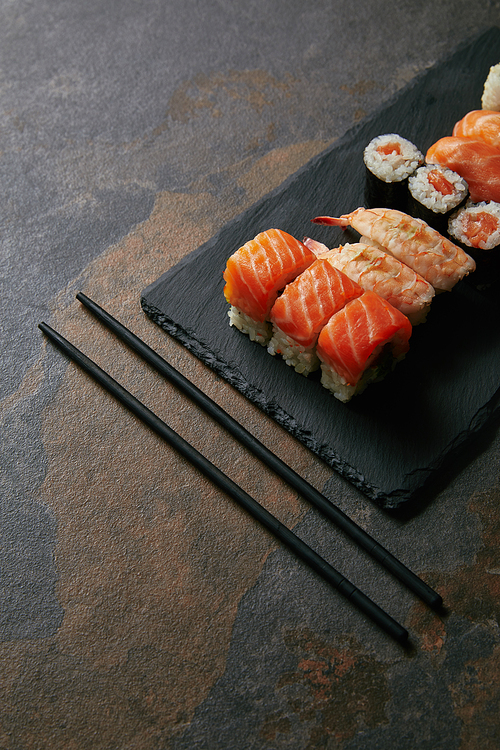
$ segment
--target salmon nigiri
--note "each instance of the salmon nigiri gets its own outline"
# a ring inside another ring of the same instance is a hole
[[[355,281],[365,290],[374,291],[407,316],[413,326],[424,322],[430,307],[435,291],[431,284],[404,263],[393,256],[374,246],[361,243],[350,243],[330,249],[323,244],[306,237],[303,242],[320,257],[327,259],[331,264]]]
[[[473,202],[490,201],[500,202],[500,149],[489,143],[471,138],[455,136],[449,136],[440,139],[428,149],[425,160],[429,163],[438,163],[448,167],[464,178],[468,184],[470,197]]]
[[[238,249],[228,260],[223,276],[225,281],[224,292],[226,300],[232,307],[229,313],[230,325],[234,325],[255,340],[264,345],[268,342],[272,332],[269,320],[269,313],[280,291],[315,261],[316,257],[304,244],[289,234],[279,229],[270,229],[261,233]]]
[[[463,118],[456,123],[453,129],[452,135],[456,137],[466,137],[485,142],[494,146],[500,149],[500,112],[482,109],[469,111]]]
[[[273,355],[281,354],[287,363],[306,376],[320,365],[314,350],[319,332],[332,315],[340,309],[350,300],[362,294],[363,288],[334,267],[326,259],[318,259],[292,282],[288,284],[271,309],[270,316],[273,327],[273,335],[268,345],[268,352]]]
[[[409,266],[431,284],[436,290],[449,291],[462,278],[475,269],[475,261],[459,247],[445,238],[422,220],[393,209],[377,208],[372,209],[358,208],[350,213],[337,217],[320,216],[313,219],[313,223],[341,226],[351,226],[363,236],[367,238],[367,243],[374,243]]]
[[[412,326],[406,317],[386,301],[373,292],[369,291],[346,304],[340,311],[333,315],[319,334],[317,346],[317,353],[321,361],[321,383],[332,392],[337,399],[346,402],[354,395],[363,391],[369,383],[383,378],[409,350],[409,341],[412,331]]]

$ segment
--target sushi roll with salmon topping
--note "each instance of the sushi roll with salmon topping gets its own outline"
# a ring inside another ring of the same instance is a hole
[[[378,136],[371,140],[364,150],[363,157],[366,169],[365,202],[368,207],[383,206],[392,208],[405,209],[407,200],[408,178],[424,161],[423,155],[413,143],[397,134],[392,133]]]
[[[383,379],[405,355],[408,351],[412,328],[409,319],[372,291],[368,291],[346,304],[340,311],[333,315],[319,334],[317,346],[317,353],[321,363],[321,383],[340,401],[347,402],[355,395],[361,393],[370,383]]]
[[[438,291],[450,291],[458,281],[474,270],[476,266],[475,262],[469,255],[422,220],[396,210],[380,208],[368,209],[361,207],[349,213],[338,217],[320,216],[313,219],[313,223],[345,227],[352,226],[361,236],[361,242],[371,243],[397,258],[418,273]]]
[[[315,352],[315,346],[319,332],[333,314],[343,307],[347,302],[363,293],[363,289],[347,276],[332,266],[327,260],[318,259],[292,282],[286,286],[282,294],[278,297],[271,310],[270,317],[273,327],[273,335],[268,345],[268,352],[272,355],[281,354],[286,363],[305,376],[319,367],[319,361]]]
[[[319,257],[327,259],[332,265],[355,281],[365,290],[375,292],[408,317],[413,326],[424,322],[435,294],[433,286],[408,266],[393,256],[374,246],[361,243],[350,243],[331,249],[316,241],[306,238],[303,242],[314,251]]]
[[[278,229],[270,229],[260,233],[253,239],[247,242],[228,258],[223,277],[225,281],[224,292],[225,299],[231,306],[229,312],[230,324],[249,336],[252,340],[266,346],[272,335],[272,329],[269,319],[269,313],[280,291],[315,261],[317,257],[304,244],[286,232]]]
[[[425,165],[417,169],[408,181],[409,196],[408,213],[423,220],[442,234],[446,234],[448,220],[452,212],[466,202],[469,193],[467,183],[460,175],[444,166],[439,165]]]

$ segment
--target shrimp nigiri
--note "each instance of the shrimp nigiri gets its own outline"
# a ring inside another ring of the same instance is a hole
[[[326,259],[334,266],[359,284],[363,289],[374,291],[407,316],[413,325],[417,325],[425,320],[435,293],[433,286],[408,266],[393,256],[372,245],[361,243],[353,243],[329,249],[323,244],[306,237],[303,242],[320,257]]]
[[[463,118],[456,123],[453,129],[452,135],[456,137],[466,137],[485,142],[494,146],[500,149],[500,112],[482,109],[469,111]]]
[[[340,400],[346,402],[354,395],[361,392],[371,382],[382,379],[408,351],[412,327],[406,316],[373,292],[369,291],[346,304],[340,311],[333,315],[321,331],[317,342],[317,353],[321,361],[321,383],[327,388]]]
[[[332,266],[326,259],[318,259],[292,282],[288,284],[271,309],[270,318],[273,325],[273,335],[268,345],[268,352],[273,355],[281,354],[288,365],[293,366],[296,371],[306,376],[320,365],[314,350],[319,332],[332,315],[344,306],[347,302],[363,293],[361,286]]]
[[[301,242],[289,234],[279,229],[271,229],[261,233],[238,249],[227,261],[226,268],[223,275],[225,281],[224,292],[226,300],[231,306],[229,313],[230,325],[234,325],[255,340],[264,345],[269,341],[272,332],[269,320],[269,314],[280,290],[316,260],[315,254]]]
[[[472,138],[455,136],[448,136],[440,139],[429,148],[426,155],[427,164],[438,163],[451,169],[465,179],[469,188],[470,197],[473,202],[490,201],[500,202],[500,149],[489,143]]]
[[[367,237],[367,244],[374,244],[397,258],[418,273],[438,291],[449,291],[462,278],[475,269],[475,261],[460,248],[442,236],[423,221],[393,209],[378,208],[372,209],[359,208],[350,213],[337,217],[320,216],[313,219],[314,223],[340,226],[344,227],[351,226],[362,235],[361,241]]]

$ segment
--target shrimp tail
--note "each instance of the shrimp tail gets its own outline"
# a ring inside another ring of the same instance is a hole
[[[335,226],[340,226],[344,227],[349,226],[349,217],[347,216],[336,217],[326,216],[318,216],[312,219],[312,223],[324,225]]]
[[[333,226],[339,226],[343,228],[350,226],[353,226],[353,221],[360,215],[371,212],[363,207],[360,207],[346,214],[340,215],[339,217],[325,216],[318,216],[311,220],[312,222],[317,224]]]
[[[314,252],[317,257],[319,257],[329,252],[329,248],[324,244],[308,237],[304,237],[303,243],[306,247]]]

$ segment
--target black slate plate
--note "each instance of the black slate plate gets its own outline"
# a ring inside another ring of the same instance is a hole
[[[498,302],[477,290],[469,280],[435,299],[427,323],[414,329],[409,355],[384,382],[373,385],[346,405],[336,400],[313,378],[306,379],[229,326],[222,277],[227,257],[255,234],[271,227],[280,228],[299,238],[309,235],[332,246],[349,240],[341,230],[312,225],[310,219],[319,214],[339,215],[363,204],[364,180],[362,149],[375,135],[394,131],[414,142],[424,153],[435,140],[450,133],[455,122],[469,110],[479,108],[483,86],[490,66],[500,61],[500,29],[492,28],[419,77],[370,118],[361,123],[272,192],[220,230],[214,237],[145,289],[140,300],[144,311],[158,324],[382,507],[395,507],[408,500],[442,467],[444,459],[466,446],[487,421],[499,413],[500,334]]]

